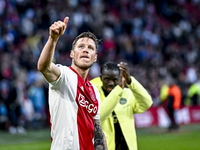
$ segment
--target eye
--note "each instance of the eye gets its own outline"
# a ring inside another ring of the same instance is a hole
[[[118,82],[118,79],[115,79],[114,82]]]
[[[83,45],[79,45],[79,48],[83,48],[84,46]]]
[[[108,78],[104,78],[104,82],[108,82],[110,80]]]
[[[93,50],[95,49],[91,46],[87,47],[92,50]]]

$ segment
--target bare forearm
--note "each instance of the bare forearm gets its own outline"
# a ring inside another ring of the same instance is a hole
[[[48,40],[43,49],[39,58],[37,66],[38,70],[42,73],[48,82],[52,82],[57,80],[59,77],[61,73],[59,68],[53,63],[52,62],[55,50],[56,44],[59,38],[59,37],[63,35],[67,26],[67,25],[69,18],[70,17],[65,17],[64,21],[63,22],[61,21],[54,22],[50,27],[49,30],[49,36]]]
[[[94,130],[95,134],[94,141],[94,146],[95,150],[107,150],[107,144],[106,139],[101,127],[100,120],[95,120]]]
[[[54,54],[55,48],[57,41],[58,40],[53,40],[50,36],[42,51],[38,61],[38,70],[42,71],[48,69],[50,69],[50,66],[52,62]]]

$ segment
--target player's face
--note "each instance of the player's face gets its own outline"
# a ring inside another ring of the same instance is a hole
[[[77,41],[75,47],[73,51],[72,49],[70,56],[73,60],[72,60],[74,65],[82,69],[87,69],[91,67],[94,62],[96,62],[97,58],[96,50],[96,46],[94,41],[92,39],[85,37],[86,38],[82,38]]]
[[[120,78],[119,71],[115,70],[110,70],[104,69],[100,77],[101,77],[101,78],[103,85],[103,89],[108,92],[108,93],[112,91],[116,85],[119,85],[119,80]]]

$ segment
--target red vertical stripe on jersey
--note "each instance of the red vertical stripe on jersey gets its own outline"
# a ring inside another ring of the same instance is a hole
[[[86,82],[79,76],[78,77],[77,93],[76,100],[78,107],[78,111],[77,118],[78,130],[79,138],[80,150],[94,150],[93,137],[94,139],[94,117],[97,113],[98,107],[98,100],[97,100],[95,95],[94,90],[90,83]]]

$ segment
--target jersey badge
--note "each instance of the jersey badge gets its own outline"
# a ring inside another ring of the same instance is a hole
[[[122,106],[123,105],[126,103],[127,103],[127,99],[123,98],[121,98],[119,102]]]
[[[89,88],[91,99],[94,101],[96,101],[96,99],[92,89],[90,88]]]

